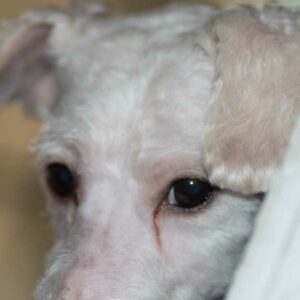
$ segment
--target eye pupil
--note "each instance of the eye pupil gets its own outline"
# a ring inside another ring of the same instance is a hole
[[[214,187],[209,184],[208,182],[197,179],[189,178],[187,179],[183,179],[176,182],[172,187],[170,197],[173,198],[168,200],[174,205],[183,208],[189,209],[198,206],[202,205],[208,201],[211,197],[214,190]]]
[[[66,166],[62,164],[58,163],[50,164],[47,168],[47,182],[50,188],[54,194],[60,197],[69,197],[74,195],[76,188],[76,184],[75,179],[70,169]]]

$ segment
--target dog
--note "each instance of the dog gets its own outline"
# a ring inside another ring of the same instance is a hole
[[[79,10],[45,9],[27,13],[19,19],[6,25],[0,37],[0,100],[13,99],[32,115],[44,120],[44,127],[34,146],[38,166],[46,193],[49,211],[57,236],[57,241],[49,256],[47,270],[34,295],[36,300],[212,300],[223,299],[252,230],[261,202],[261,194],[267,192],[274,173],[280,164],[299,110],[300,84],[300,13],[272,6],[260,8],[236,7],[225,11],[199,4],[172,5],[160,10],[133,16],[110,16],[104,6],[87,5]]]

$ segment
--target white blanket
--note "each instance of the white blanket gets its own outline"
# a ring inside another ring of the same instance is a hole
[[[234,282],[226,300],[300,300],[300,120],[299,120],[292,138],[288,152],[282,168],[279,172],[274,181],[270,192],[266,199],[258,218],[255,230],[244,257],[236,274]]]

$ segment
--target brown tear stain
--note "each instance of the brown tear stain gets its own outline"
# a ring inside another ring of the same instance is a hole
[[[154,210],[153,215],[153,222],[154,236],[156,244],[160,253],[162,254],[162,246],[160,234],[160,230],[158,222],[158,216],[161,210],[161,206],[159,206]]]

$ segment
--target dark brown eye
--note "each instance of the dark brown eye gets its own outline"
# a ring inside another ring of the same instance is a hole
[[[210,200],[215,189],[211,184],[205,181],[199,179],[191,178],[181,179],[174,183],[170,190],[168,197],[168,203],[174,206],[185,209],[191,209],[195,207],[200,206],[206,204]]]
[[[58,163],[52,163],[54,164],[50,164],[47,168],[47,183],[52,192],[57,196],[63,198],[71,197],[75,196],[77,186],[74,174],[72,172],[66,165]]]

